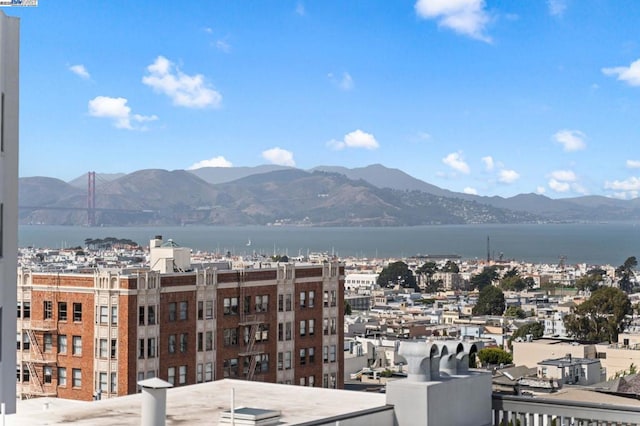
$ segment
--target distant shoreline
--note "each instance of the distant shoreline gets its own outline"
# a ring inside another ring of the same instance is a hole
[[[230,252],[236,255],[275,254],[294,256],[311,252],[333,253],[342,257],[379,258],[408,257],[431,253],[457,255],[464,259],[487,259],[487,237],[490,237],[490,257],[538,263],[558,263],[560,256],[564,256],[568,264],[582,263],[619,265],[629,256],[640,256],[640,227],[635,223],[610,223],[597,223],[498,225],[428,225],[408,227],[312,227],[280,226],[276,227],[258,226],[171,226],[93,227],[38,225],[20,225],[19,230],[19,247],[45,247],[54,248],[83,246],[85,239],[110,237],[130,239],[145,247],[155,235],[161,235],[195,251]],[[250,238],[251,246],[246,245]]]

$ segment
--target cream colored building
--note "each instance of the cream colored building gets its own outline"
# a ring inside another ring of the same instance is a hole
[[[640,334],[621,333],[618,338],[619,343],[608,345],[609,344],[596,345],[597,356],[606,370],[606,375],[608,379],[613,378],[617,373],[630,372],[632,364],[640,372]]]
[[[559,358],[570,354],[574,358],[598,359],[606,375],[606,379],[612,378],[616,373],[629,372],[632,364],[640,371],[640,334],[621,333],[619,337],[619,344],[582,344],[554,339],[540,339],[529,342],[513,342],[513,361],[515,365],[524,365],[531,368],[536,367],[537,363],[548,359]]]
[[[513,342],[513,363],[516,365],[522,365],[535,369],[540,361],[563,357],[569,354],[575,358],[585,358],[596,359],[596,349],[594,345],[586,345],[554,339],[543,339],[545,338],[527,342]]]

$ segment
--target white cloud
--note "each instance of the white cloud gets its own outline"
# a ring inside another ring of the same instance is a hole
[[[572,191],[578,193],[583,194],[587,194],[588,192],[586,188],[580,184],[578,183],[572,183],[571,186]]]
[[[205,27],[204,29],[203,27],[203,31],[209,34],[212,34],[213,33],[213,29],[209,27]]]
[[[464,174],[470,174],[470,169],[467,163],[463,159],[460,152],[449,153],[444,159],[443,157],[442,162],[457,171]]]
[[[486,157],[482,157],[481,159],[485,166],[485,168],[487,171],[491,171],[494,169],[495,165],[495,163],[493,157],[489,156],[484,156]]]
[[[536,189],[536,193],[541,195],[545,193],[546,192],[546,188],[543,186],[538,186]]]
[[[551,172],[550,177],[558,181],[567,182],[575,182],[577,179],[577,177],[573,171],[569,170],[558,170]]]
[[[578,182],[579,178],[572,170],[557,170],[549,173],[549,180],[548,184],[551,189],[557,192],[567,192],[571,191],[575,193],[583,194],[587,194],[588,191]]]
[[[296,5],[295,12],[300,16],[305,16],[306,14],[306,12],[304,4],[302,2],[298,2]]]
[[[231,162],[227,160],[222,156],[218,156],[210,159],[204,160],[197,162],[190,166],[187,170],[193,170],[206,167],[220,167],[227,168],[233,166]]]
[[[90,75],[87,69],[86,69],[84,65],[80,64],[76,65],[69,66],[70,71],[84,79],[90,79]]]
[[[344,72],[341,77],[336,76],[332,73],[329,73],[327,76],[331,82],[342,90],[347,91],[354,89],[354,82],[352,76],[348,72]]]
[[[616,192],[610,195],[610,197],[623,200],[635,198],[639,195],[638,191],[631,191],[627,192]]]
[[[604,184],[605,189],[610,189],[616,191],[612,195],[612,197],[621,199],[626,200],[634,198],[638,198],[638,195],[640,195],[640,178],[633,176],[629,178],[624,180],[615,180],[612,182],[607,181]]]
[[[262,157],[266,160],[273,164],[293,167],[295,166],[295,162],[293,158],[293,153],[289,151],[276,147],[268,150],[262,151]]]
[[[439,26],[446,27],[460,34],[464,35],[487,42],[491,42],[491,38],[485,34],[486,25],[489,23],[489,16],[485,9],[485,0],[418,0],[415,4],[415,10],[418,16],[425,19],[437,19]]]
[[[584,141],[586,135],[580,131],[576,130],[560,130],[553,135],[553,139],[557,142],[563,145],[564,151],[569,152],[585,149],[586,145]]]
[[[353,89],[354,85],[353,79],[352,78],[350,74],[346,72],[344,72],[341,80],[339,85],[341,89],[348,91],[349,90]]]
[[[373,135],[365,132],[359,129],[356,130],[345,135],[343,141],[332,140],[327,143],[328,146],[336,150],[341,150],[347,148],[363,148],[372,150],[378,148],[379,144]]]
[[[134,127],[131,121],[138,123],[153,121],[158,119],[157,115],[146,116],[138,114],[131,114],[131,108],[127,105],[128,99],[120,97],[116,98],[104,96],[98,96],[88,102],[88,111],[91,116],[95,117],[108,118],[114,120],[114,126],[117,128],[132,130],[145,130],[145,127]]]
[[[561,182],[553,178],[549,180],[548,184],[551,189],[557,192],[568,192],[570,189],[570,184],[566,182]]]
[[[499,172],[499,176],[498,180],[499,182],[509,184],[514,182],[520,178],[520,175],[514,170],[508,170],[504,169]]]
[[[215,42],[215,47],[219,50],[225,53],[229,53],[231,50],[231,45],[227,42],[224,40],[220,39]]]
[[[604,186],[606,189],[610,189],[618,191],[640,191],[640,178],[636,177],[630,177],[625,180],[615,180],[611,182],[607,181],[605,182]]]
[[[431,135],[429,133],[425,132],[418,132],[416,135],[416,139],[423,141],[426,141],[430,139],[431,137]]]
[[[463,189],[463,193],[473,195],[477,195],[478,193],[476,189],[471,187],[466,187]]]
[[[548,0],[547,3],[550,15],[558,17],[562,17],[567,8],[566,0]]]
[[[626,166],[629,168],[640,168],[640,160],[627,160],[626,162]]]
[[[640,86],[640,59],[636,60],[637,61],[632,62],[630,66],[626,67],[623,66],[619,67],[603,68],[602,71],[605,75],[612,76],[617,76],[617,80],[623,81],[632,86]]]
[[[151,87],[157,92],[162,93],[168,96],[172,99],[174,105],[192,108],[219,107],[222,101],[222,95],[207,84],[202,74],[191,75],[185,74],[176,67],[173,63],[163,56],[158,56],[154,62],[147,67],[148,75],[143,77],[142,82]]]

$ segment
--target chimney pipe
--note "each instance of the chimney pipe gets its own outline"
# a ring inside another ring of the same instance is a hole
[[[141,426],[164,426],[166,423],[166,390],[174,386],[158,378],[152,378],[144,380],[137,383],[142,389]]]

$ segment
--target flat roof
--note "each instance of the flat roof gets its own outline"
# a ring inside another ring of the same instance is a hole
[[[566,386],[558,391],[540,397],[541,400],[561,400],[608,405],[628,407],[635,407],[640,408],[640,401],[633,398],[629,398],[586,389],[579,388],[570,386]]]
[[[538,365],[550,365],[559,367],[576,365],[591,364],[600,363],[600,359],[593,359],[574,357],[569,358],[565,357],[560,358],[549,359],[539,362]]]
[[[209,425],[218,423],[221,413],[230,409],[231,389],[235,394],[235,407],[246,407],[255,409],[281,411],[280,422],[288,424],[298,424],[386,406],[386,394],[328,389],[237,380],[224,379],[217,381],[168,389],[166,410],[167,418],[166,425]],[[99,401],[83,402],[54,398],[40,398],[18,401],[17,414],[6,416],[6,425],[58,425],[71,423],[75,425],[140,425],[142,394],[135,394]]]

